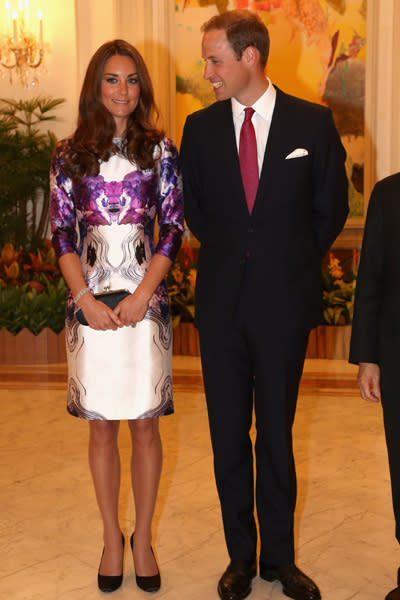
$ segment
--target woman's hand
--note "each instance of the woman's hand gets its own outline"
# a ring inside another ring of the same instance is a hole
[[[87,288],[87,284],[83,276],[79,255],[72,253],[67,253],[60,257],[59,264],[63,275],[71,291],[74,299],[78,294],[79,298],[77,305],[83,312],[90,327],[96,330],[115,330],[119,327],[123,326],[116,313],[103,303],[95,299],[93,295],[88,291],[81,296],[81,292]]]
[[[116,313],[102,302],[95,299],[95,298],[92,294],[88,292],[80,299],[78,305],[82,310],[90,327],[96,330],[116,330],[123,325]]]
[[[149,303],[155,291],[167,273],[172,264],[171,260],[168,257],[155,253],[152,258],[149,266],[141,282],[135,292],[120,302],[114,310],[114,313],[118,316],[123,325],[127,326],[131,325],[134,326],[143,319],[148,309]]]
[[[125,326],[136,325],[137,322],[142,321],[148,309],[149,302],[151,298],[148,294],[144,292],[138,287],[135,292],[121,301],[114,310],[115,315],[119,317],[120,322]]]

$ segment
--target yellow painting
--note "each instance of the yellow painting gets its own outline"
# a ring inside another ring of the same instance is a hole
[[[176,0],[175,6],[177,57],[177,136],[179,142],[187,115],[208,105],[215,101],[211,85],[203,79],[203,62],[201,56],[201,25],[216,13],[231,9],[246,8],[258,13],[268,28],[271,40],[271,48],[266,73],[274,85],[286,92],[308,100],[329,106],[332,110],[336,125],[347,152],[347,170],[350,182],[349,199],[351,217],[363,217],[364,127],[366,29],[367,0]]]

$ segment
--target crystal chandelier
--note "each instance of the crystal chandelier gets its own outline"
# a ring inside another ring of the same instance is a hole
[[[37,37],[29,29],[30,20],[29,5],[29,0],[18,0],[18,8],[13,8],[9,0],[6,0],[5,4],[6,14],[6,31],[0,39],[0,65],[3,78],[8,75],[10,84],[16,79],[23,87],[27,88],[38,84],[38,79],[37,74],[41,71],[34,71],[43,65],[44,52],[43,41],[43,24],[42,13],[39,9],[36,19],[32,18],[32,22],[36,20]]]

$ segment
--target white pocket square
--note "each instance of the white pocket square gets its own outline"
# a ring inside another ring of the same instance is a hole
[[[286,159],[290,159],[306,156],[308,155],[308,151],[306,149],[302,148],[297,148],[285,157],[285,161]]]

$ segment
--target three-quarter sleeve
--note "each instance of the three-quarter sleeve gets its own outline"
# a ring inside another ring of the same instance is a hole
[[[159,235],[158,242],[155,252],[167,257],[173,262],[179,250],[184,230],[184,216],[182,182],[181,175],[179,170],[178,155],[177,149],[170,139],[165,138],[162,144],[162,148],[160,160],[160,200],[158,213]]]
[[[52,242],[57,258],[68,253],[77,253],[77,243],[76,214],[72,186],[72,180],[63,173],[62,166],[62,152],[67,142],[61,141],[57,146],[53,154],[50,171],[50,211],[52,238]]]

